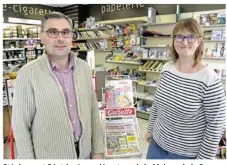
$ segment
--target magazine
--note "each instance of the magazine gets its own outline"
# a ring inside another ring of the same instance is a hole
[[[201,14],[200,17],[200,25],[206,25],[204,26],[215,25],[217,22],[217,13],[211,13],[209,14]]]
[[[200,17],[200,25],[209,25],[208,20],[208,14],[201,14]]]
[[[106,107],[109,108],[109,107],[122,108],[129,107],[133,107],[133,93],[132,80],[110,80],[112,81],[107,81],[105,85],[106,85],[105,98]]]
[[[5,80],[3,82],[3,106],[9,105],[8,104],[8,99],[7,92],[7,88]]]
[[[226,24],[226,13],[224,12],[222,13],[221,11],[219,14],[218,12],[217,19],[217,24]]]
[[[133,120],[134,119],[125,119],[121,120],[106,120],[105,123],[105,141],[106,145],[105,146],[106,148],[105,153],[106,157],[123,157],[141,155],[137,136],[137,134],[135,124]]]
[[[213,30],[211,34],[211,40],[221,40],[222,38],[222,30]]]
[[[221,42],[217,43],[217,57],[225,57],[225,43],[224,42]]]

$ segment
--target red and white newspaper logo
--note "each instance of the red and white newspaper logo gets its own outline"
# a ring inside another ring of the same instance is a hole
[[[134,116],[135,114],[135,108],[133,107],[129,108],[105,108],[105,116],[108,117],[115,117],[124,116],[122,117],[127,116]]]

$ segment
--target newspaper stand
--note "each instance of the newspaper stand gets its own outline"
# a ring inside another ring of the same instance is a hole
[[[135,103],[134,98],[136,98],[136,88],[132,86],[132,80],[129,79],[129,76],[106,76],[105,81],[106,87],[102,89],[102,103],[104,107],[103,127],[105,134],[105,159],[128,159],[132,158],[141,159],[142,155],[139,144],[139,127],[138,122],[136,116],[136,108],[134,107]],[[114,83],[119,85],[128,83],[127,89],[124,95],[124,87],[120,86],[113,86]],[[116,104],[116,99],[120,99],[121,104]],[[124,96],[128,96],[129,97],[125,100]],[[122,88],[123,92],[119,92]]]

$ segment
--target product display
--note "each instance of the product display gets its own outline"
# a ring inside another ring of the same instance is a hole
[[[204,57],[210,57],[217,58],[221,58],[225,59],[226,55],[226,50],[225,43],[219,42],[218,41],[216,48],[217,49],[213,49],[207,48],[206,47]]]
[[[147,70],[154,71],[158,72],[162,70],[162,68],[166,62],[167,61],[155,61],[151,60],[153,61],[148,61],[143,65],[139,67],[139,70]]]
[[[134,55],[133,53],[129,53],[125,54],[116,54],[109,56],[106,57],[106,61],[110,61],[109,60],[114,62],[114,61],[118,62],[122,61],[123,62],[135,63],[140,64],[140,60],[142,56],[141,55],[141,54]]]
[[[146,77],[144,73],[140,73],[136,71],[138,70],[134,69],[129,69],[122,71],[118,65],[117,67],[112,69],[108,70],[108,75],[114,76],[112,75],[124,76],[128,76],[129,79],[132,80],[138,81],[145,80],[145,76]],[[116,77],[115,77],[115,79],[120,79]]]
[[[213,25],[217,24],[217,13],[211,13],[209,14],[204,14],[200,15],[200,25]]]
[[[143,49],[144,53],[143,54],[143,58],[146,59],[169,59],[169,51],[165,51],[157,48],[153,48],[149,49]]]
[[[101,38],[102,37],[99,32],[100,31],[89,31],[85,32],[77,32],[77,33],[78,38],[76,39],[94,39]]]

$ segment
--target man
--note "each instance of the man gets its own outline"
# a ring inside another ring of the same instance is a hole
[[[73,35],[72,30],[72,21],[67,17],[61,13],[57,12],[51,12],[43,17],[41,24],[41,41],[45,46],[45,52],[40,58],[30,62],[20,69],[15,86],[15,90],[12,119],[14,135],[19,158],[24,159],[89,159],[91,151],[93,159],[102,159],[104,146],[104,134],[100,124],[98,107],[95,93],[93,88],[91,71],[86,62],[76,57],[76,55],[70,52],[71,48]]]

